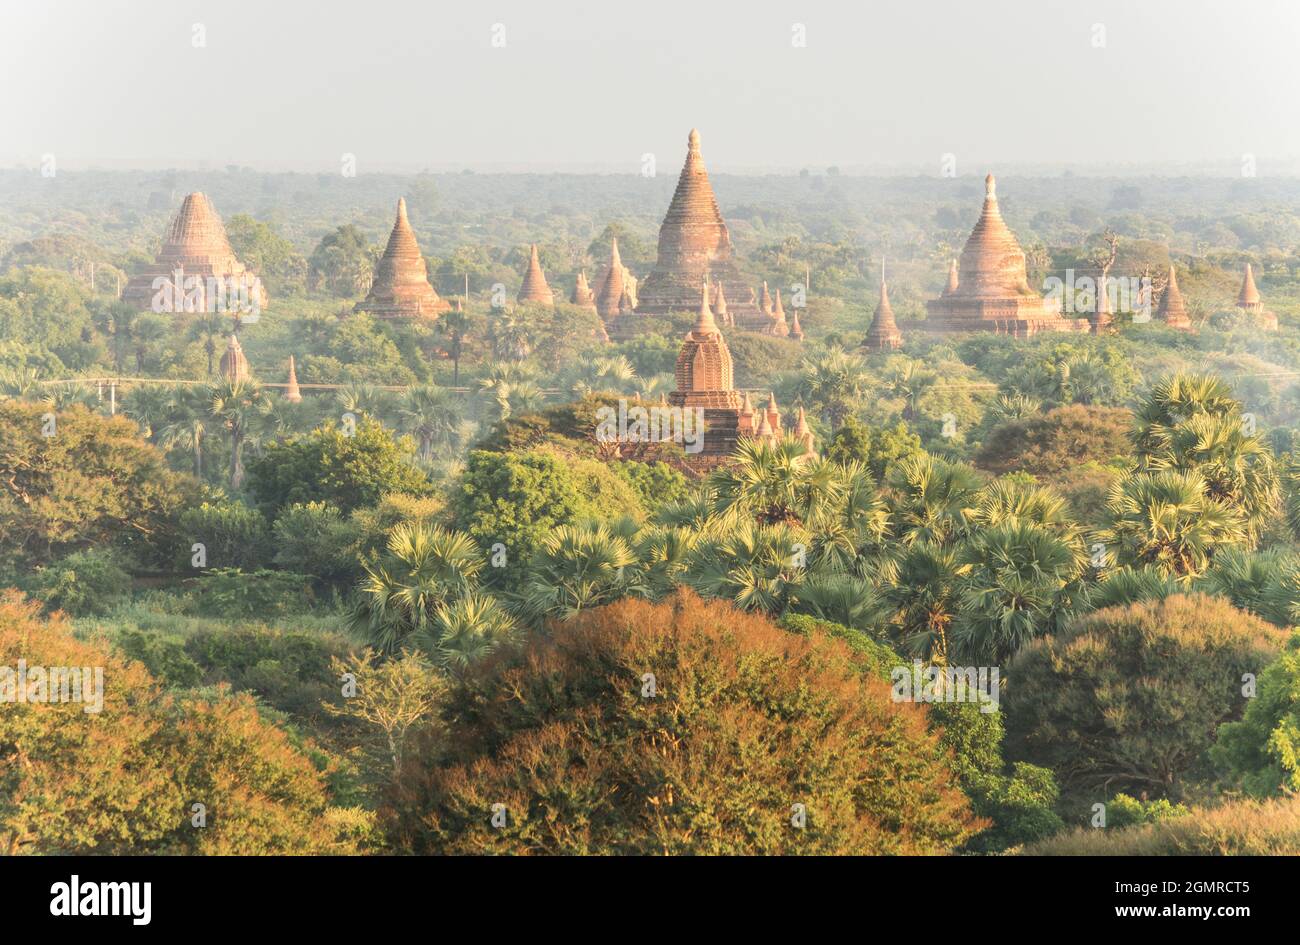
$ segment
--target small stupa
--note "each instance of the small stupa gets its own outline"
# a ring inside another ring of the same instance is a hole
[[[554,307],[554,297],[541,268],[537,246],[532,244],[529,263],[517,299],[520,304],[534,304],[549,307]]]
[[[902,344],[902,335],[896,324],[895,318],[888,295],[883,262],[879,300],[875,312],[862,346],[873,352],[897,350]]]
[[[249,363],[235,334],[231,334],[229,338],[227,348],[220,359],[219,366],[220,375],[231,384],[247,381],[251,378],[251,371]]]
[[[1170,264],[1167,285],[1161,297],[1156,313],[1155,320],[1163,323],[1169,327],[1181,330],[1190,330],[1192,326],[1182,294],[1178,285],[1174,266]]]
[[[1259,292],[1255,283],[1251,264],[1247,262],[1243,279],[1236,304],[1238,308],[1250,315],[1255,326],[1266,331],[1276,331],[1278,327],[1278,320],[1276,314],[1265,309]]]
[[[366,311],[378,318],[432,318],[451,310],[451,306],[439,296],[428,280],[427,267],[408,219],[405,198],[398,200],[396,218],[383,255],[376,267],[374,278],[367,298],[356,306],[356,311]]]
[[[772,314],[764,333],[779,337],[789,337],[790,331],[782,301],[781,291],[778,287],[776,292],[772,310]]]
[[[300,403],[303,399],[296,374],[296,368],[294,356],[290,354],[288,365],[288,377],[284,397],[286,401],[293,403]]]
[[[571,304],[597,312],[597,307],[594,294],[589,285],[585,275],[585,270],[581,270],[578,275],[573,292],[570,298]]]

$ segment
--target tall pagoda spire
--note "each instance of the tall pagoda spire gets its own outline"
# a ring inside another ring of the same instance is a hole
[[[1246,266],[1242,284],[1237,301],[1237,305],[1244,308],[1248,306],[1262,306],[1262,301],[1254,280],[1252,265],[1248,262]]]
[[[529,263],[517,299],[520,304],[529,303],[550,307],[554,307],[554,296],[547,282],[540,264],[539,254],[536,244],[532,244]]]
[[[618,247],[617,238],[613,237],[611,241],[610,257],[605,270],[599,275],[595,297],[597,310],[601,317],[607,320],[614,318],[619,314],[620,306],[624,291],[624,269]]]
[[[303,400],[296,374],[296,369],[294,356],[290,354],[288,365],[288,379],[285,394],[285,400],[292,403],[298,403]]]
[[[772,335],[779,337],[785,337],[789,335],[789,329],[784,308],[782,302],[781,289],[777,288],[775,296],[769,330]]]
[[[901,346],[903,336],[897,326],[888,295],[883,259],[879,299],[872,321],[862,345],[870,351],[895,350]]]
[[[408,219],[406,200],[400,197],[397,207],[396,219],[390,234],[385,251],[377,266],[370,290],[365,300],[356,306],[356,311],[366,311],[378,318],[434,318],[451,309],[450,305],[438,295],[428,280],[427,267]]]
[[[1191,323],[1183,296],[1177,282],[1175,269],[1172,263],[1169,268],[1168,281],[1157,310],[1156,319],[1173,328],[1182,329],[1191,329]]]
[[[693,128],[688,137],[687,155],[673,196],[659,231],[657,261],[638,294],[637,312],[654,315],[691,310],[700,279],[707,278],[714,283],[724,283],[732,290],[732,298],[742,298],[743,282],[734,261],[734,251],[729,231],[720,211],[702,156],[699,131]]]

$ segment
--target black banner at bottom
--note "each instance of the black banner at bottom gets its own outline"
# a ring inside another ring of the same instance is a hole
[[[980,919],[1012,921],[1041,916],[1058,928],[1184,928],[1197,923],[1222,935],[1259,920],[1276,924],[1293,916],[1294,860],[1258,858],[989,858],[664,860],[594,859],[234,858],[0,858],[0,894],[8,933],[33,928],[79,932],[107,928],[131,936],[181,931],[339,933],[354,923],[426,921],[430,910],[489,922],[493,931],[513,926],[532,931],[565,920],[610,916],[652,921],[667,908],[678,919],[688,907],[701,923],[767,927],[772,919],[785,916],[810,925],[868,922],[909,914],[909,922],[951,922],[954,929]]]

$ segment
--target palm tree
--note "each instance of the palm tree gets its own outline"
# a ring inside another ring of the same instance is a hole
[[[370,417],[381,421],[390,406],[390,398],[387,392],[373,385],[365,384],[348,384],[335,391],[335,401],[339,409],[346,413],[351,413],[360,417]]]
[[[909,359],[895,365],[885,377],[885,390],[891,396],[904,399],[903,419],[909,422],[914,422],[918,415],[919,401],[926,391],[936,383],[937,379],[936,375],[924,367],[920,361]]]
[[[690,555],[702,536],[700,531],[696,528],[667,525],[654,525],[639,531],[635,538],[633,551],[641,572],[639,580],[646,596],[657,599],[670,592],[676,584],[684,583],[684,576],[690,564]]]
[[[429,621],[412,635],[411,641],[447,670],[459,670],[484,657],[498,647],[515,640],[518,629],[515,619],[501,602],[488,594],[472,591],[458,598],[437,604]]]
[[[891,615],[890,622],[903,647],[914,655],[942,663],[947,660],[949,631],[958,610],[958,580],[970,567],[957,562],[954,549],[927,541],[919,541],[906,548],[898,562],[894,579],[880,583],[881,602]]]
[[[1022,420],[1035,416],[1041,411],[1041,401],[1022,393],[1001,393],[989,407],[989,416],[996,423],[1002,423],[1011,421]]]
[[[1209,498],[1206,480],[1197,472],[1166,471],[1155,473],[1131,473],[1112,487],[1107,503],[1108,527],[1099,535],[1103,540],[1118,545],[1120,561],[1153,566],[1182,580],[1188,580],[1204,571],[1216,549],[1241,544],[1247,540],[1246,524],[1240,511]]]
[[[818,504],[817,513],[810,522],[813,538],[812,560],[815,568],[838,572],[851,572],[860,576],[873,572],[882,577],[888,576],[880,570],[890,564],[891,558],[888,542],[890,524],[888,507],[881,497],[869,467],[857,460],[835,470],[835,483],[827,489],[821,476],[809,475],[805,481],[812,488],[823,490],[826,501]]]
[[[885,608],[870,581],[856,575],[813,572],[794,592],[794,607],[798,611],[845,626],[868,632],[877,630],[883,623]]]
[[[1168,447],[1173,428],[1196,415],[1229,416],[1239,413],[1240,404],[1233,396],[1230,386],[1220,378],[1212,375],[1178,373],[1158,381],[1134,411],[1134,428],[1132,437],[1137,453],[1144,455],[1152,454]]]
[[[1259,433],[1248,433],[1240,417],[1233,415],[1214,415],[1201,413],[1161,432],[1165,445],[1155,452],[1139,457],[1139,468],[1149,470],[1167,469],[1197,472],[1205,479],[1208,497],[1239,509],[1244,516],[1248,540],[1252,545],[1276,510],[1280,493],[1279,479],[1272,452]]]
[[[582,361],[572,374],[571,388],[576,395],[583,396],[597,392],[606,393],[627,394],[635,391],[639,378],[633,365],[623,354],[611,357],[598,357]]]
[[[256,443],[260,432],[260,422],[269,407],[269,399],[261,387],[254,382],[246,379],[234,380],[226,378],[210,387],[210,415],[228,431],[231,450],[229,474],[231,488],[238,491],[244,479],[243,451],[250,442]]]
[[[840,474],[838,468],[828,461],[810,461],[801,442],[788,438],[775,444],[765,440],[744,439],[738,444],[733,462],[714,471],[708,479],[708,487],[713,494],[715,511],[719,515],[742,515],[764,524],[809,522],[827,505],[834,502]]]
[[[1181,590],[1177,582],[1163,571],[1152,567],[1134,568],[1128,565],[1108,572],[1099,583],[1087,591],[1086,598],[1088,605],[1094,609],[1128,605],[1140,602],[1161,600]]]
[[[538,618],[568,617],[582,610],[618,599],[628,593],[640,593],[641,587],[633,581],[637,560],[627,539],[615,533],[607,522],[560,526],[548,535],[534,554],[520,595],[524,611]]]
[[[801,370],[800,395],[820,411],[828,422],[833,433],[856,406],[867,386],[868,378],[860,360],[847,354],[842,348],[832,347],[822,357],[804,360]]]
[[[441,336],[447,339],[446,351],[453,364],[453,386],[459,387],[460,363],[464,348],[464,339],[469,327],[469,316],[467,312],[454,310],[442,314],[435,324],[435,331]]]
[[[445,388],[429,385],[410,388],[403,397],[398,411],[404,430],[416,436],[419,444],[419,457],[424,464],[433,462],[435,445],[457,446],[464,419],[460,400]]]
[[[966,519],[967,528],[988,528],[1008,522],[1022,522],[1045,526],[1060,536],[1073,539],[1079,537],[1080,529],[1072,517],[1066,501],[1050,489],[1006,479],[996,479],[981,489]]]
[[[976,500],[979,486],[979,475],[968,465],[947,462],[925,453],[919,453],[903,458],[891,468],[889,479],[894,534],[907,545],[922,540],[944,545],[965,531],[967,518]]]
[[[957,551],[957,561],[968,568],[960,583],[960,605],[951,640],[960,654],[975,662],[999,662],[1009,658],[1037,637],[1059,630],[1073,613],[1075,601],[1082,593],[1081,578],[1086,559],[1081,543],[1065,540],[1044,526],[1020,521],[1009,521],[974,533]]]
[[[786,610],[806,575],[806,549],[810,548],[811,538],[807,532],[784,523],[764,525],[749,519],[741,519],[733,525],[705,535],[696,546],[686,573],[687,581],[702,595],[729,599],[741,610],[758,610],[777,616]]]
[[[1225,597],[1238,607],[1282,627],[1290,627],[1296,619],[1300,589],[1295,556],[1276,550],[1251,553],[1235,548],[1226,548],[1215,555],[1212,565],[1194,584],[1196,590],[1209,594]]]
[[[372,645],[382,652],[391,654],[400,649],[415,634],[426,634],[425,638],[441,639],[441,632],[433,622],[439,609],[477,589],[478,576],[484,566],[483,556],[474,541],[467,535],[418,522],[402,522],[390,532],[385,558],[375,565],[365,567],[366,574],[359,586],[359,600],[350,618],[353,628],[367,635]]]
[[[212,423],[211,402],[211,392],[203,388],[178,388],[173,391],[173,395],[167,411],[168,419],[157,431],[157,441],[164,450],[180,448],[190,451],[193,457],[193,471],[196,478],[203,479],[203,445]]]
[[[123,406],[123,412],[137,423],[146,439],[157,442],[156,435],[157,431],[174,409],[177,397],[176,389],[158,385],[141,384],[130,391]]]
[[[201,311],[194,314],[189,324],[187,334],[193,340],[202,339],[206,360],[206,373],[209,378],[213,375],[217,348],[216,338],[220,335],[224,335],[228,329],[226,322],[227,317],[224,313],[213,311]]]
[[[22,399],[26,399],[39,391],[39,373],[36,369],[27,367],[0,370],[0,397]]]

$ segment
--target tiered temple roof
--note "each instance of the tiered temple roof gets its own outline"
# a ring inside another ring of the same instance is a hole
[[[541,267],[537,247],[535,243],[531,247],[530,259],[517,300],[520,304],[536,304],[550,307],[554,307],[554,297]]]
[[[1259,292],[1255,283],[1251,264],[1247,262],[1241,288],[1235,305],[1250,315],[1257,327],[1269,331],[1277,330],[1278,322],[1276,314],[1265,309]]]
[[[1192,327],[1183,296],[1177,282],[1175,268],[1171,263],[1167,283],[1156,312],[1156,320],[1162,322],[1172,328],[1187,330]]]
[[[883,266],[879,301],[863,344],[864,348],[872,351],[895,350],[902,345],[902,335],[897,326],[887,292],[887,283],[883,275]]]
[[[398,201],[396,218],[383,256],[377,265],[372,286],[365,300],[356,306],[357,311],[366,311],[379,318],[423,318],[432,319],[451,309],[450,305],[438,295],[428,280],[427,268],[407,216],[406,201],[402,198]]]
[[[695,471],[702,472],[728,461],[741,437],[780,439],[780,415],[772,398],[767,409],[755,413],[746,394],[744,398],[734,387],[733,364],[729,349],[710,308],[708,284],[704,283],[699,293],[698,313],[695,325],[685,336],[675,366],[675,390],[667,397],[672,406],[687,409],[702,408],[705,425],[702,448],[699,452],[685,454],[685,461]]]
[[[981,330],[1021,337],[1044,331],[1088,331],[1090,326],[1086,319],[1062,318],[1059,302],[1042,297],[1028,286],[1025,255],[1001,216],[996,194],[996,180],[991,174],[986,177],[986,194],[982,212],[962,252],[956,286],[952,284],[951,269],[948,287],[942,296],[927,303],[929,316],[924,327],[928,330],[954,332]]]
[[[746,299],[745,286],[734,260],[734,253],[729,231],[718,206],[700,150],[700,135],[696,129],[689,134],[687,156],[674,194],[659,232],[657,262],[640,289],[636,312],[643,315],[660,315],[675,311],[689,311],[694,307],[702,279],[723,284],[732,300]],[[758,313],[750,305],[733,302],[731,314],[739,324],[757,320]]]
[[[154,263],[141,269],[129,279],[122,293],[122,300],[143,311],[154,309],[159,292],[154,282],[161,277],[176,286],[179,272],[181,281],[196,276],[201,286],[197,295],[186,292],[186,281],[182,281],[177,288],[186,295],[170,294],[171,302],[163,307],[162,311],[230,311],[234,314],[230,293],[242,290],[247,295],[246,302],[261,308],[267,304],[267,297],[260,280],[241,263],[232,250],[222,221],[207,197],[201,191],[187,194],[169,227]],[[208,280],[222,279],[227,294],[224,300],[208,291]]]

